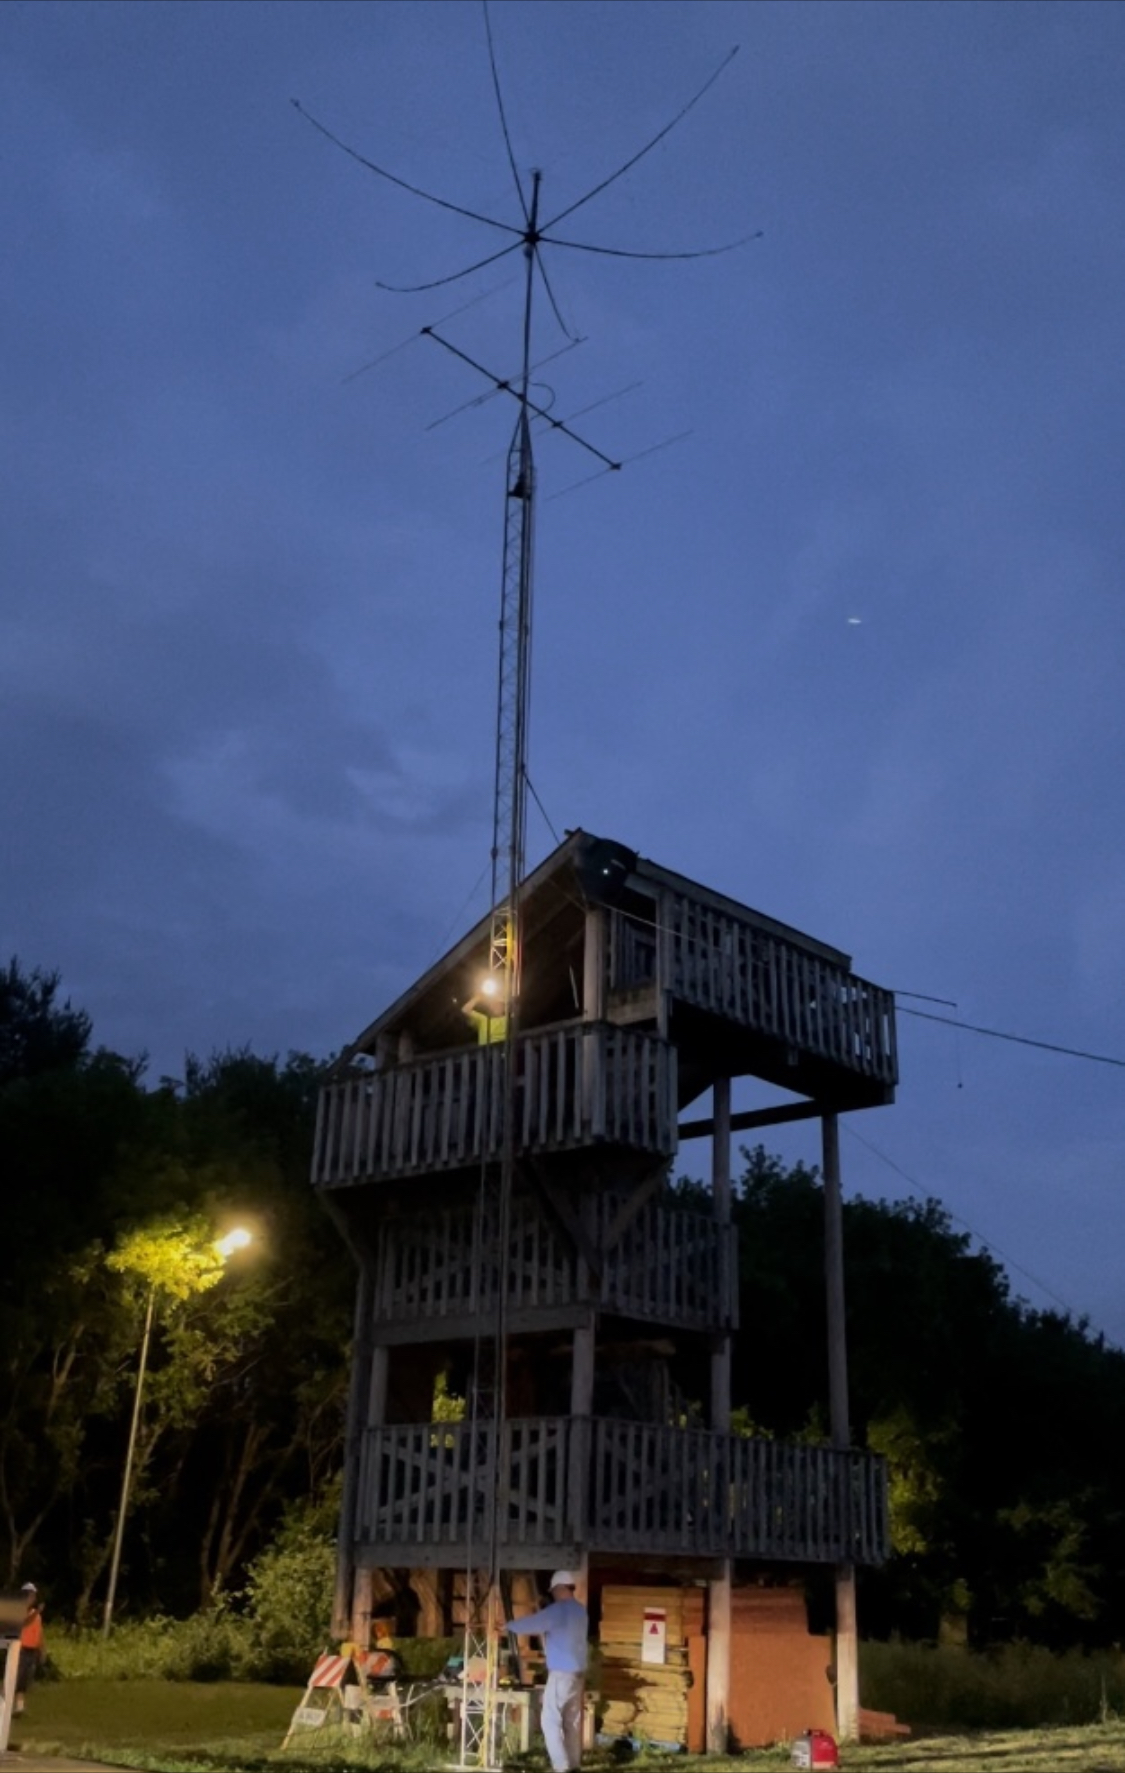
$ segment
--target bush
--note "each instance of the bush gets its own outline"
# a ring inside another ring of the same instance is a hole
[[[181,1622],[158,1615],[144,1622],[130,1621],[116,1624],[108,1641],[93,1627],[62,1633],[56,1628],[50,1636],[50,1661],[62,1679],[166,1679],[182,1681],[223,1679],[235,1674],[248,1652],[249,1628],[222,1603]]]
[[[463,1635],[440,1638],[401,1638],[394,1640],[394,1649],[399,1659],[403,1675],[409,1679],[419,1680],[430,1679],[442,1673],[450,1656],[460,1653],[465,1645]]]
[[[115,1624],[108,1641],[95,1628],[51,1632],[51,1663],[62,1678],[136,1679],[145,1678],[205,1682],[227,1679],[303,1684],[329,1641],[335,1574],[335,1547],[314,1509],[302,1508],[288,1517],[272,1543],[250,1566],[244,1594],[219,1597],[211,1607],[181,1622],[159,1615],[142,1622],[126,1621]]]
[[[309,1510],[291,1512],[272,1544],[250,1566],[245,1594],[247,1635],[238,1674],[241,1679],[299,1683],[306,1680],[319,1654],[329,1645],[337,1560],[333,1541]]]
[[[867,1642],[861,1646],[861,1689],[864,1705],[889,1711],[916,1728],[1004,1729],[1088,1724],[1125,1713],[1125,1655],[1113,1652],[1087,1654],[1076,1650],[1059,1654],[1022,1642],[978,1652],[959,1646]]]

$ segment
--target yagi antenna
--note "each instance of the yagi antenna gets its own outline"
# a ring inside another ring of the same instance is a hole
[[[426,431],[431,431],[464,412],[480,406],[511,386],[514,377],[507,381],[497,381],[492,388],[471,398],[426,425]],[[566,343],[531,366],[533,374],[586,341],[581,338],[569,338]],[[424,328],[421,336],[436,336],[431,328]]]
[[[521,359],[517,375],[498,377],[430,324],[421,331],[492,384],[490,394],[507,394],[517,405],[516,423],[507,455],[493,817],[488,967],[471,1017],[487,1041],[504,1049],[483,1066],[483,1124],[500,1126],[498,1166],[483,1138],[476,1237],[496,1303],[490,1340],[476,1334],[468,1432],[470,1494],[484,1503],[483,1541],[466,1543],[464,1671],[461,1710],[460,1767],[481,1770],[499,1766],[503,1716],[497,1694],[501,1550],[499,1459],[506,1367],[511,1209],[518,1160],[519,1046],[523,941],[522,890],[528,793],[528,731],[530,695],[533,525],[536,483],[531,434],[535,423],[567,437],[598,463],[589,479],[622,467],[533,396],[532,319],[534,292],[539,282],[568,345],[579,341],[565,322],[544,264],[544,246],[633,260],[687,260],[722,255],[760,237],[760,233],[694,250],[653,252],[611,247],[557,235],[554,230],[631,170],[687,116],[731,63],[733,49],[681,109],[632,156],[544,223],[541,219],[541,171],[521,179],[507,121],[487,0],[482,0],[491,76],[507,158],[516,190],[520,219],[516,224],[467,207],[406,180],[353,148],[293,99],[293,104],[316,130],[365,169],[420,200],[482,225],[505,237],[495,250],[443,275],[408,284],[377,284],[400,293],[420,293],[455,283],[518,252],[524,257]],[[487,1576],[484,1595],[476,1588],[477,1573]],[[642,455],[678,441],[671,437]]]
[[[460,360],[487,377],[493,384],[494,391],[507,393],[519,402],[522,412],[544,421],[550,428],[561,433],[597,457],[609,468],[616,469],[621,466],[571,429],[567,423],[554,417],[549,410],[530,398],[529,390],[532,367],[529,363],[526,350],[522,373],[517,379],[497,378],[460,348],[438,333],[433,326],[422,327],[422,335],[433,339]],[[536,184],[540,176],[536,172],[532,177]]]
[[[342,385],[352,382],[360,376],[377,367],[394,355],[416,341],[420,334],[412,333],[405,338],[341,378]],[[512,277],[490,289],[482,291],[444,316],[434,324],[442,325],[472,308],[511,287],[516,280]]]

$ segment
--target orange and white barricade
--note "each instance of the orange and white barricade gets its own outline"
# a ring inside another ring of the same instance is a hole
[[[334,1726],[354,1733],[389,1725],[395,1737],[404,1737],[403,1708],[397,1680],[397,1658],[385,1651],[364,1652],[351,1645],[343,1645],[339,1653],[325,1652],[319,1657],[282,1743],[283,1749],[298,1732]]]

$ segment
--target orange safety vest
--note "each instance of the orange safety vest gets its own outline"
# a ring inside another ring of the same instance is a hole
[[[42,1648],[43,1638],[42,1616],[37,1606],[30,1609],[20,1635],[20,1641],[21,1647],[31,1650],[38,1650]]]

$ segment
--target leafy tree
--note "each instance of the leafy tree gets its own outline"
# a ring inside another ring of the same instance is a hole
[[[57,978],[7,971],[9,1021],[48,1022],[58,1039],[12,1037],[4,1050],[24,1055],[0,1083],[0,1139],[10,1178],[0,1256],[0,1571],[48,1578],[59,1606],[89,1598],[105,1566],[119,1490],[145,1310],[154,1281],[154,1323],[123,1582],[125,1605],[152,1602],[183,1609],[231,1581],[264,1544],[287,1506],[324,1486],[339,1465],[353,1281],[349,1262],[307,1183],[308,1159],[319,1066],[303,1056],[263,1060],[244,1051],[186,1060],[183,1085],[144,1089],[141,1065],[89,1045],[89,1018],[59,1003]],[[206,1247],[233,1216],[253,1220],[256,1249],[222,1283],[200,1291],[195,1282],[218,1279],[220,1265]],[[181,1297],[186,1246],[204,1250],[188,1297]]]
[[[35,968],[26,973],[15,956],[4,968],[0,968],[0,1087],[17,1078],[30,1078],[43,1072],[74,1067],[86,1055],[92,1026],[88,1014],[73,1009],[69,1000],[60,1005],[56,1001],[60,975]]]
[[[6,1310],[0,1415],[0,1517],[6,1542],[6,1581],[14,1587],[50,1518],[71,1501],[83,1483],[91,1423],[113,1418],[119,1404],[120,1366],[130,1337],[97,1245],[62,1261],[19,1313]]]
[[[976,1644],[1020,1635],[1059,1647],[1120,1641],[1125,1615],[1116,1577],[1125,1546],[1125,1356],[1063,1315],[1034,1312],[1013,1298],[1001,1267],[953,1225],[937,1200],[890,1202],[854,1199],[843,1205],[852,1439],[884,1454],[888,1461],[893,1554],[885,1569],[862,1573],[867,1628],[930,1637],[959,1620]],[[785,1166],[758,1146],[735,1185],[733,1213],[740,1236],[740,1327],[734,1343],[734,1403],[758,1431],[795,1437],[828,1420],[822,1188],[815,1170]]]
[[[0,1145],[5,1161],[4,1237],[0,1240],[0,1566],[12,1582],[31,1565],[40,1571],[40,1536],[58,1522],[86,1473],[90,1425],[113,1414],[118,1406],[119,1362],[132,1333],[102,1258],[113,1235],[115,1180],[124,1153],[132,1147],[142,1168],[151,1114],[140,1084],[140,1067],[104,1050],[89,1051],[89,1018],[57,1001],[57,975],[34,972],[25,976],[14,961],[0,977]]]
[[[273,1540],[250,1565],[246,1586],[247,1609],[252,1645],[249,1671],[255,1678],[302,1680],[330,1639],[336,1568],[334,1533],[339,1507],[339,1483],[332,1483],[324,1493],[289,1508]]]
[[[58,977],[12,964],[0,973],[0,1140],[8,1175],[0,1256],[0,1571],[51,1582],[57,1606],[93,1595],[102,1576],[118,1497],[145,1310],[153,1300],[153,1335],[122,1594],[126,1607],[183,1612],[248,1583],[260,1661],[306,1667],[319,1631],[332,1557],[324,1522],[309,1516],[308,1499],[329,1496],[340,1467],[353,1287],[351,1263],[306,1180],[320,1066],[306,1055],[264,1058],[239,1048],[185,1061],[182,1083],[145,1088],[142,1064],[91,1046],[90,1019],[60,998]],[[1018,1634],[1057,1647],[1125,1639],[1118,1571],[1125,1563],[1125,1356],[1064,1315],[1033,1312],[1012,1296],[1003,1270],[953,1225],[938,1201],[849,1201],[844,1208],[852,1436],[888,1459],[894,1552],[885,1570],[863,1572],[863,1616],[869,1630],[933,1637],[952,1621],[981,1645]],[[786,1165],[760,1147],[747,1153],[732,1205],[739,1238],[741,1314],[733,1361],[735,1421],[746,1431],[783,1437],[822,1436],[828,1416],[822,1188],[815,1169]],[[233,1218],[253,1225],[254,1249],[221,1273],[207,1245]],[[688,1399],[706,1395],[706,1359],[678,1351],[676,1381]],[[681,1181],[668,1198],[684,1207],[704,1206],[709,1190]]]

